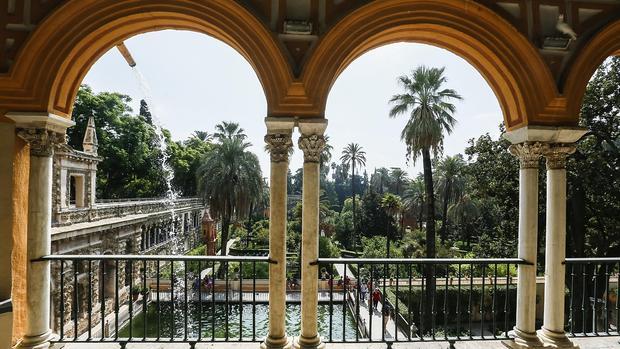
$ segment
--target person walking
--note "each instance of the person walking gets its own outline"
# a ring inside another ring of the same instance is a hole
[[[381,293],[378,288],[375,288],[372,294],[373,308],[375,311],[378,310],[378,304],[381,299]]]
[[[366,294],[368,293],[368,288],[366,283],[365,280],[361,280],[363,281],[359,284],[360,297],[360,301],[364,302],[366,298]]]

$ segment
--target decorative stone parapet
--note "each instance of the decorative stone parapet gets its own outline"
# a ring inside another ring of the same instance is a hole
[[[172,201],[168,199],[162,199],[139,201],[129,201],[109,202],[97,204],[91,208],[77,208],[73,207],[56,213],[54,219],[53,226],[64,226],[77,223],[95,221],[108,218],[121,217],[136,214],[144,214],[162,212],[169,212],[172,208],[177,209],[182,209],[192,207],[203,207],[203,203],[201,198],[181,198]]]

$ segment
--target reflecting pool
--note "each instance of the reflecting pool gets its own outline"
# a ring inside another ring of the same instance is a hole
[[[189,303],[186,317],[184,306],[177,303],[172,313],[170,303],[161,302],[159,309],[156,303],[148,304],[146,321],[143,313],[134,316],[131,322],[131,330],[128,322],[119,332],[119,337],[144,337],[146,332],[146,338],[170,338],[172,333],[174,338],[196,338],[200,332],[204,340],[216,339],[243,340],[260,340],[268,333],[268,304],[243,304],[242,309],[239,304],[229,305],[229,310],[227,315],[225,303],[218,303],[214,306],[210,303],[202,303],[202,307],[197,303]],[[331,320],[331,335],[334,340],[342,340],[344,331],[344,336],[348,339],[355,339],[356,334],[354,317],[347,311],[344,319],[345,310],[341,304],[333,304]],[[300,331],[301,308],[300,304],[287,304],[286,319],[287,335],[299,335]],[[318,326],[320,335],[326,339],[330,338],[330,305],[321,303],[318,307]]]

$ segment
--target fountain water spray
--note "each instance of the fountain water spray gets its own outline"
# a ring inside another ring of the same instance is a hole
[[[170,252],[173,256],[179,254],[179,248],[180,240],[175,227],[176,214],[175,209],[175,200],[179,195],[172,189],[173,171],[168,161],[169,157],[167,150],[167,146],[165,137],[163,133],[163,125],[157,114],[157,107],[153,100],[151,89],[146,79],[139,69],[133,57],[124,43],[119,43],[117,48],[131,68],[139,84],[144,99],[149,107],[151,113],[153,124],[156,134],[160,140],[159,145],[160,150],[163,156],[163,161],[162,165],[164,169],[166,184],[167,182],[166,202],[171,207],[170,211],[172,222],[171,243]],[[171,300],[171,306],[181,301],[176,298],[185,293],[185,285],[180,282],[175,282],[173,292],[174,296]],[[170,274],[172,279],[177,275],[183,275],[185,271],[185,264],[172,262],[174,265],[174,275]],[[174,312],[181,316],[181,307],[175,307]],[[182,220],[181,224],[186,224]]]

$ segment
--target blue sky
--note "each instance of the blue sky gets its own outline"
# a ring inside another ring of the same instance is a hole
[[[483,77],[466,61],[446,50],[422,44],[400,43],[380,47],[365,54],[353,62],[341,75],[332,88],[327,102],[326,117],[329,122],[327,133],[334,148],[332,160],[338,160],[343,147],[350,142],[359,143],[366,152],[368,173],[376,167],[402,167],[412,176],[421,171],[421,163],[407,164],[405,158],[405,146],[400,140],[400,133],[407,118],[389,119],[389,97],[401,91],[395,79],[400,75],[407,74],[418,65],[446,67],[447,86],[457,90],[465,100],[456,103],[458,123],[453,133],[445,138],[445,154],[450,155],[463,152],[468,140],[488,132],[495,136],[499,135],[498,125],[502,122],[502,113],[495,96]],[[258,78],[247,61],[231,47],[204,34],[182,31],[167,30],[138,35],[125,41],[140,70],[150,85],[155,113],[165,128],[170,130],[175,140],[186,139],[195,129],[213,132],[215,124],[223,120],[239,122],[248,135],[254,152],[258,155],[265,177],[269,172],[269,159],[263,148],[263,139],[265,132],[266,101]],[[95,63],[83,81],[97,92],[115,90],[133,97],[132,107],[137,113],[140,99],[144,98],[137,79],[116,49],[111,49]],[[296,151],[290,164],[293,171],[302,165],[301,151]],[[299,134],[294,134],[295,143]]]

